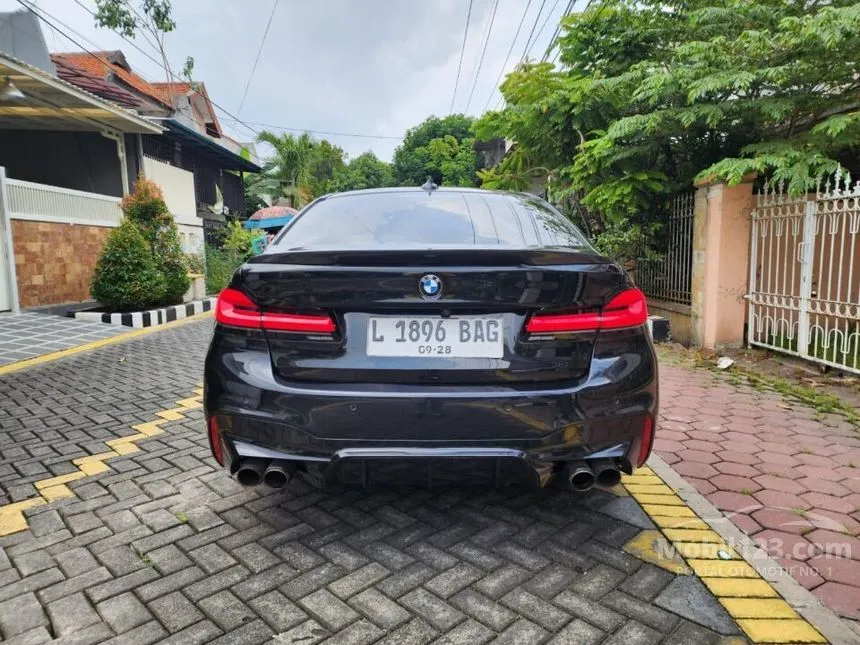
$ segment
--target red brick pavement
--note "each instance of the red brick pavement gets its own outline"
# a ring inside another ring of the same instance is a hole
[[[817,411],[789,401],[777,393],[762,392],[707,371],[663,364],[661,368],[661,421],[654,451],[758,543],[805,587],[811,590],[823,603],[844,616],[860,620],[860,429],[836,415],[821,415]]]

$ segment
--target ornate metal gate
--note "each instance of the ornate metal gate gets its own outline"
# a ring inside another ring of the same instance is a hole
[[[860,245],[857,240],[860,223],[860,180],[852,187],[850,175],[840,171],[813,195],[792,198],[782,187],[769,186],[758,196],[752,215],[748,340],[750,344],[792,354],[827,365],[860,373]]]

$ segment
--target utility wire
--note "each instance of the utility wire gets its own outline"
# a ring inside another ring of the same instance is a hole
[[[456,80],[449,110],[449,114],[453,114],[453,109],[461,72],[464,53],[468,34],[473,2],[473,0],[470,0],[468,10],[464,33],[463,41],[459,58]]]
[[[494,84],[494,89],[488,97],[483,111],[486,111],[498,86],[507,64],[523,25],[526,16],[530,7],[532,0],[528,0],[527,4],[520,21],[508,52]]]
[[[465,113],[468,113],[469,107],[471,103],[481,71],[487,48],[490,39],[499,0],[494,0],[492,11],[488,28],[485,37],[482,50],[475,74],[475,77],[473,83],[465,109]]]
[[[575,0],[569,0],[565,9],[556,26],[556,28],[549,42],[541,60],[543,62],[547,60],[560,33],[563,19],[569,15],[574,5]]]
[[[560,1],[561,0],[555,0],[555,1],[552,7],[549,11],[545,19],[528,49],[525,56],[527,56],[531,53],[531,49],[535,46],[538,41],[556,9]]]
[[[546,3],[546,0],[542,0],[539,10],[531,29],[527,42],[522,55],[520,59],[520,64],[524,61],[531,47],[532,41],[532,36],[533,36],[544,7]]]
[[[241,113],[243,106],[249,90],[250,85],[257,67],[266,41],[273,18],[278,8],[279,0],[275,0],[265,28],[252,68],[247,80],[239,106],[237,111],[237,115]]]
[[[365,134],[341,132],[322,130],[315,130],[303,128],[297,128],[265,123],[250,121],[245,122],[249,124],[267,128],[296,132],[301,133],[307,132],[313,134],[336,136],[352,137],[378,139],[393,140],[401,141],[405,137],[401,136],[396,136]],[[234,121],[235,119],[226,116],[225,120]]]
[[[160,69],[164,69],[164,64],[156,59],[131,39],[126,36],[116,29],[112,29],[125,41],[133,47],[148,59],[157,65]],[[211,104],[236,122],[242,125],[255,136],[260,132],[252,127],[234,115],[210,98]],[[94,17],[97,15],[89,8],[78,0],[74,1]],[[105,62],[78,43],[75,44],[101,62]],[[167,70],[165,70],[171,81],[177,80],[175,76]],[[57,20],[54,16],[47,12],[44,12],[48,15]],[[48,22],[41,16],[39,16],[43,21]],[[20,4],[22,0],[17,0]]]

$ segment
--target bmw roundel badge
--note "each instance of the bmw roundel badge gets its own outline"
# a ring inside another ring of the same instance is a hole
[[[439,277],[433,274],[429,274],[422,277],[419,282],[419,291],[421,296],[426,299],[436,299],[440,297],[442,293],[442,283]]]

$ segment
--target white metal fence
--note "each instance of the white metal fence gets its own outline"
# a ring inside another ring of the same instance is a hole
[[[671,202],[667,222],[658,236],[643,239],[639,255],[635,263],[635,280],[638,286],[648,298],[685,305],[691,305],[691,289],[695,190],[689,190],[676,195]]]
[[[857,241],[860,224],[860,180],[852,186],[850,175],[839,171],[813,195],[791,196],[780,186],[767,186],[756,198],[756,205],[752,213],[749,294],[748,340],[750,344],[789,353],[827,365],[860,373],[860,246]]]
[[[119,225],[122,215],[120,207],[120,198],[19,180],[7,179],[8,200],[11,219],[17,219],[108,227],[115,227]]]

